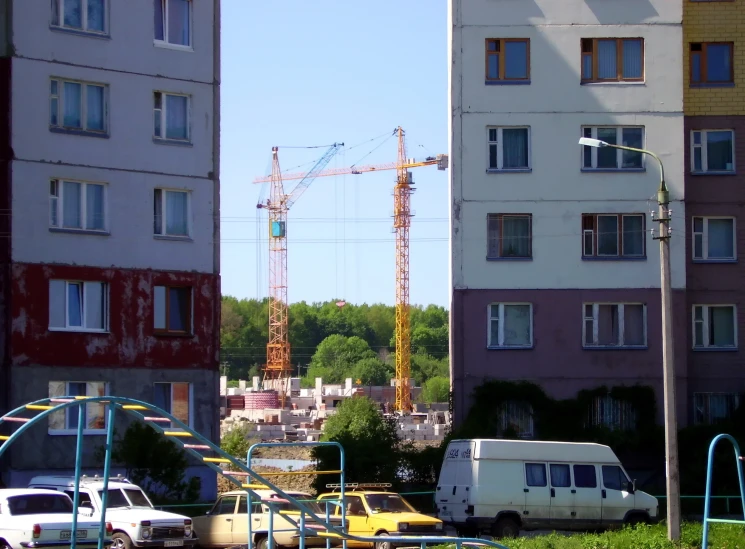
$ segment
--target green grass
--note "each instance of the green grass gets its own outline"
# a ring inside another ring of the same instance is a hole
[[[681,539],[679,543],[670,542],[667,538],[666,526],[662,525],[644,526],[594,534],[563,535],[554,533],[547,535],[530,538],[523,537],[514,539],[497,540],[510,549],[701,549],[702,523],[685,523],[682,527]],[[709,548],[714,549],[745,549],[745,525],[718,524],[710,526],[709,539]]]

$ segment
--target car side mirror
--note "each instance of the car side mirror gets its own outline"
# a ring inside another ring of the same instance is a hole
[[[79,506],[78,508],[79,514],[89,517],[93,516],[93,510],[91,507],[87,506]]]

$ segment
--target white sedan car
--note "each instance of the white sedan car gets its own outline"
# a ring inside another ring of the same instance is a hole
[[[0,489],[0,549],[18,549],[61,548],[70,547],[72,534],[73,502],[66,494],[51,490],[27,489]],[[99,522],[91,520],[89,516],[78,514],[77,523],[77,547],[86,548],[97,547],[99,527]],[[108,522],[105,543],[108,547],[111,543],[111,526]]]

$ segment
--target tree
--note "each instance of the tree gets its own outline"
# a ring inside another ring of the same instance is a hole
[[[353,368],[352,375],[355,381],[359,380],[362,385],[378,386],[387,384],[390,380],[394,373],[392,368],[377,357],[375,358],[366,358],[357,362]]]
[[[395,423],[384,418],[375,402],[366,397],[353,397],[344,400],[338,407],[336,413],[327,419],[321,440],[339,442],[345,450],[345,460],[346,482],[382,482],[397,478],[399,463],[399,440]],[[319,470],[334,470],[340,468],[339,449],[331,447],[315,447],[313,456],[319,460]],[[316,489],[324,492],[327,479],[319,475],[316,481]]]
[[[248,436],[250,431],[249,427],[245,422],[236,424],[227,432],[221,437],[220,446],[222,450],[231,455],[242,460],[246,459],[249,448],[253,442]]]
[[[450,385],[450,381],[449,377],[436,376],[431,378],[425,382],[422,388],[422,398],[425,403],[439,403],[448,402],[449,398]]]
[[[330,383],[343,383],[347,377],[352,377],[353,367],[360,361],[367,358],[375,358],[375,354],[370,348],[366,341],[356,336],[346,337],[335,333],[323,340],[318,346],[312,358],[307,377],[312,380],[320,374],[325,374],[324,380]]]
[[[411,374],[418,384],[423,385],[429,379],[433,377],[449,377],[449,365],[447,357],[441,359],[437,359],[429,354],[420,351],[411,355]]]

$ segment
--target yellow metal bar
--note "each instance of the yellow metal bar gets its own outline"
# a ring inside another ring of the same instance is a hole
[[[251,489],[263,489],[267,488],[267,486],[262,484],[242,484],[241,486],[242,488]]]
[[[279,476],[302,475],[313,475],[336,474],[341,474],[342,470],[332,470],[330,471],[300,471],[278,472],[258,472],[256,473],[262,476]]]
[[[74,396],[75,400],[83,400],[91,397],[85,396]]]
[[[25,406],[26,409],[33,410],[37,410],[41,411],[50,410],[54,407],[53,406],[47,405],[39,405],[29,404]]]
[[[163,435],[167,436],[180,437],[189,437],[193,436],[189,433],[184,431],[164,431]]]
[[[148,408],[144,406],[140,405],[124,405],[123,404],[122,409],[127,410],[148,410]]]
[[[0,434],[0,440],[9,440],[10,437],[8,436],[1,436]]]
[[[209,463],[231,463],[231,460],[230,460],[226,458],[221,458],[203,457],[203,461]]]

